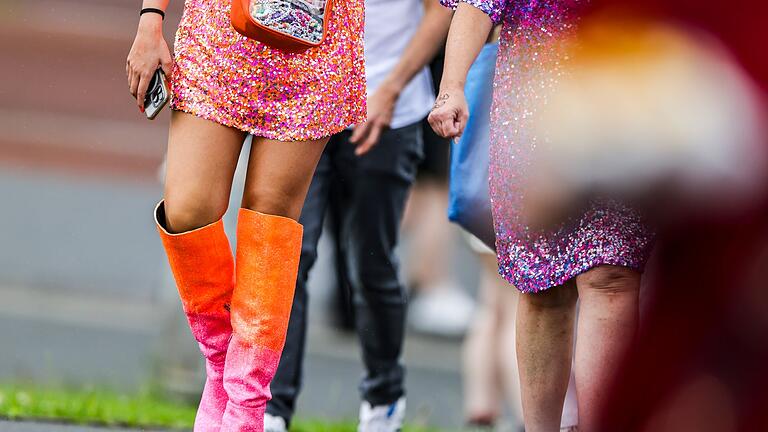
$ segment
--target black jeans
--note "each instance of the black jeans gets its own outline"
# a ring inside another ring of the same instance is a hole
[[[267,404],[267,412],[290,422],[301,387],[307,324],[308,299],[307,282],[309,272],[317,258],[317,248],[329,202],[334,206],[333,212],[339,219],[338,241],[345,260],[342,267],[346,269],[354,306],[355,325],[361,344],[366,373],[359,386],[363,399],[374,405],[390,404],[404,395],[404,368],[400,361],[405,328],[406,292],[398,277],[398,262],[395,253],[402,216],[409,189],[415,178],[417,166],[423,156],[423,142],[421,122],[401,128],[384,131],[379,143],[368,153],[360,157],[354,155],[355,146],[349,142],[350,132],[344,131],[332,137],[320,160],[306,199],[300,220],[304,227],[303,243],[295,294],[285,346],[279,366],[271,385],[273,399]]]

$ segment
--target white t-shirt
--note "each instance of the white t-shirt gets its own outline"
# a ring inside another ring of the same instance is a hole
[[[423,15],[423,0],[366,0],[365,49],[367,84],[368,93],[371,94],[396,65],[417,29]],[[431,77],[427,68],[423,68],[402,91],[395,108],[391,128],[399,128],[422,120],[428,115],[435,98]]]

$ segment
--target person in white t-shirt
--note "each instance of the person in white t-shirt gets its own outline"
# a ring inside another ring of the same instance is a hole
[[[302,250],[296,289],[286,342],[277,373],[271,385],[273,399],[268,403],[265,432],[285,432],[290,423],[300,389],[307,321],[307,276],[315,261],[324,217],[333,193],[340,224],[338,240],[343,248],[348,280],[353,292],[355,324],[361,343],[366,373],[361,382],[360,432],[395,432],[401,430],[405,411],[404,368],[400,361],[405,327],[406,291],[398,276],[398,262],[394,252],[404,208],[419,163],[423,156],[422,122],[429,112],[435,97],[430,74],[425,67],[442,47],[446,38],[452,14],[440,6],[439,0],[366,0],[365,48],[368,94],[368,117],[366,122],[332,137],[317,167],[300,219],[304,229]]]

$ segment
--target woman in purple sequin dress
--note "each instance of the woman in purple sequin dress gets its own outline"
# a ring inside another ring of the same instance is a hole
[[[530,178],[532,153],[542,139],[536,136],[532,124],[536,106],[540,106],[561,70],[566,37],[573,33],[578,12],[584,0],[440,0],[447,6],[457,8],[448,42],[444,75],[439,96],[429,120],[434,129],[444,137],[460,136],[468,116],[462,87],[466,73],[494,23],[503,24],[491,117],[490,192],[492,200],[500,274],[526,295],[521,296],[518,313],[518,353],[526,431],[557,431],[573,357],[579,405],[580,429],[590,431],[595,427],[600,392],[611,378],[612,368],[632,340],[637,324],[640,277],[651,247],[652,235],[637,212],[616,202],[595,202],[576,218],[544,232],[530,228],[523,222],[524,182]],[[575,353],[572,348],[577,297],[581,300]]]

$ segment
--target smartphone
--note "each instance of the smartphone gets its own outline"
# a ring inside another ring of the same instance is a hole
[[[168,102],[170,98],[170,94],[165,75],[162,69],[157,69],[149,85],[145,98],[145,111],[146,117],[150,120],[154,119]]]

